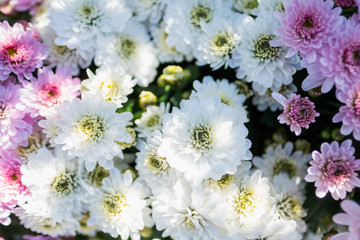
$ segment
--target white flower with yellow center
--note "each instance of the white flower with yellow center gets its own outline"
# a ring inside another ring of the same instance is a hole
[[[27,164],[26,164],[21,167],[22,177],[22,184],[26,185],[27,189],[31,192],[31,196],[28,202],[39,202],[43,207],[36,212],[42,217],[48,218],[59,223],[65,219],[72,218],[80,214],[80,208],[85,191],[80,185],[80,180],[78,174],[78,167],[76,159],[71,158],[59,148],[55,148],[54,153],[45,148],[41,148],[35,153],[29,155]]]
[[[125,29],[120,33],[112,34],[106,37],[103,42],[99,42],[95,56],[95,64],[99,66],[106,65],[112,68],[117,68],[121,67],[125,72],[134,76],[140,86],[145,87],[154,80],[157,73],[156,69],[158,68],[159,63],[156,57],[157,54],[156,49],[151,41],[146,29],[145,26],[139,23],[134,20],[130,20],[126,25]]]
[[[217,95],[210,98],[195,98],[188,100],[184,100],[180,103],[181,109],[174,108],[172,113],[164,116],[163,129],[163,140],[158,150],[159,155],[166,158],[171,167],[184,174],[185,178],[190,181],[194,181],[199,183],[204,179],[211,178],[218,180],[225,174],[234,174],[243,160],[249,160],[252,156],[249,150],[251,143],[246,137],[249,132],[244,125],[241,113],[234,109],[222,103]]]
[[[298,178],[302,179],[306,176],[307,164],[311,159],[311,154],[305,154],[301,151],[293,151],[294,145],[292,142],[288,142],[283,146],[280,144],[276,146],[270,146],[266,149],[266,153],[261,157],[254,157],[253,162],[254,166],[255,166],[263,172],[264,176],[268,177],[271,179],[275,176],[281,174],[279,173],[284,173],[288,175],[290,179],[294,178]]]
[[[155,131],[151,137],[150,136],[144,141],[139,139],[136,146],[139,151],[136,155],[136,167],[135,167],[138,172],[139,178],[143,179],[153,190],[156,187],[161,187],[165,185],[169,185],[173,183],[174,179],[176,179],[176,174],[174,169],[170,167],[170,166],[165,158],[160,156],[157,152],[158,147],[161,145],[162,139],[162,135],[160,131]]]
[[[153,132],[157,130],[161,130],[163,121],[163,118],[165,114],[169,113],[170,105],[169,103],[166,104],[162,102],[159,106],[149,106],[147,107],[145,112],[142,114],[140,119],[135,120],[135,123],[137,127],[134,129],[136,130],[140,133],[139,136],[144,138],[148,136],[152,135]]]
[[[263,95],[268,88],[275,88],[279,89],[283,84],[287,85],[292,82],[292,76],[297,70],[301,69],[299,56],[295,55],[289,58],[286,56],[288,49],[284,47],[274,47],[269,44],[271,40],[275,39],[274,31],[280,24],[274,17],[272,12],[264,12],[255,19],[249,22],[245,26],[243,37],[241,43],[237,50],[233,55],[234,61],[238,67],[240,66],[237,71],[237,78],[242,79],[246,79],[247,82],[251,82],[254,90]]]
[[[84,88],[84,91],[87,91],[91,94],[97,94],[98,90],[102,92],[103,99],[109,102],[115,103],[118,108],[122,107],[124,102],[125,104],[128,100],[127,96],[133,92],[133,88],[136,84],[136,81],[131,78],[131,76],[124,73],[119,69],[115,69],[108,67],[102,67],[97,69],[95,74],[89,69],[87,69],[87,72],[89,79],[82,81],[82,84]]]
[[[166,23],[166,31],[168,34],[166,41],[170,47],[175,47],[180,52],[187,56],[192,55],[193,47],[197,45],[199,36],[203,31],[200,22],[210,23],[219,17],[226,17],[230,15],[231,11],[231,1],[225,0],[185,0],[183,1],[175,1],[169,2],[164,18],[164,22]]]
[[[86,49],[89,51],[94,51],[97,47],[97,41],[103,42],[102,38],[107,34],[117,32],[122,32],[131,16],[131,11],[126,6],[124,0],[53,0],[49,11],[50,25],[55,31],[57,36],[55,40],[55,43],[60,46],[66,46],[70,49]]]
[[[130,125],[129,121],[131,120],[132,116],[131,112],[116,113],[116,104],[107,102],[102,97],[102,93],[99,91],[96,95],[82,93],[82,99],[75,98],[72,102],[67,101],[55,108],[60,116],[53,121],[56,128],[54,142],[61,145],[63,150],[67,152],[69,155],[78,157],[79,163],[85,162],[86,169],[90,171],[94,169],[97,163],[104,168],[109,169],[113,167],[113,157],[118,156],[123,157],[123,153],[121,147],[117,142],[124,142],[128,143],[132,142],[132,136],[126,132],[126,126]]]
[[[203,65],[209,64],[212,69],[214,70],[218,69],[223,66],[226,68],[230,65],[231,67],[235,67],[235,63],[231,63],[233,62],[232,55],[236,50],[239,46],[241,41],[245,23],[250,21],[248,16],[240,14],[234,14],[229,18],[219,18],[209,23],[201,22],[201,27],[203,31],[199,38],[199,44],[194,49],[194,55],[197,60],[197,64],[202,66]]]
[[[247,176],[238,184],[231,185],[232,188],[226,196],[224,201],[225,213],[225,225],[230,235],[235,235],[239,234],[248,235],[262,223],[262,217],[269,213],[274,205],[274,200],[270,193],[270,187],[268,179],[263,177],[260,171],[258,170]]]
[[[194,240],[223,239],[227,239],[225,230],[218,225],[217,222],[221,217],[221,212],[215,207],[220,203],[216,201],[219,199],[216,195],[202,191],[202,189],[194,188],[187,182],[183,180],[179,180],[172,186],[159,189],[159,193],[155,195],[152,205],[153,212],[152,215],[155,221],[157,230],[164,230],[162,236],[165,237],[169,236],[173,239],[178,240]]]
[[[93,194],[89,195],[89,204],[90,216],[87,221],[88,225],[96,225],[103,231],[110,234],[114,238],[120,235],[122,239],[127,239],[131,236],[131,239],[138,240],[140,239],[140,235],[139,231],[145,227],[152,227],[153,222],[150,216],[149,202],[145,200],[150,194],[150,190],[143,184],[139,181],[133,181],[130,171],[123,174],[116,170],[111,172],[110,176],[104,179],[102,187],[97,189]]]
[[[230,83],[228,79],[214,80],[212,76],[205,76],[201,82],[197,80],[193,82],[194,89],[191,94],[189,98],[204,98],[202,99],[210,98],[214,96],[220,96],[221,102],[237,110],[242,114],[241,121],[246,122],[248,121],[247,116],[247,111],[245,110],[244,103],[247,97],[243,94],[239,94],[239,90],[235,83]]]

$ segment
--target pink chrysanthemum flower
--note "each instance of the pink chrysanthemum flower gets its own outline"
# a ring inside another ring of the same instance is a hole
[[[350,134],[352,132],[355,139],[360,141],[360,82],[358,81],[353,85],[344,85],[342,89],[336,91],[336,96],[338,100],[345,104],[344,106],[340,107],[339,112],[333,117],[332,121],[336,123],[338,122],[342,122],[342,126],[340,130],[341,134],[346,135]]]
[[[308,67],[309,76],[304,81],[302,85],[303,89],[306,91],[318,86],[322,85],[322,92],[329,92],[335,83],[337,88],[341,88],[345,83],[352,84],[358,81],[360,73],[360,26],[357,14],[356,13],[353,17],[347,20],[341,30],[338,32],[336,37],[329,40],[329,45],[322,48],[320,52],[320,59]]]
[[[338,224],[343,225],[347,225],[349,230],[348,232],[340,233],[332,237],[331,240],[359,240],[360,238],[360,206],[355,202],[351,200],[345,200],[341,202],[341,208],[346,212],[344,213],[339,213],[333,216],[333,221]]]
[[[360,170],[360,160],[354,158],[355,149],[352,146],[352,140],[345,140],[340,147],[338,142],[334,141],[330,144],[324,142],[321,146],[321,152],[315,151],[312,152],[313,161],[309,161],[311,165],[308,169],[308,173],[305,177],[306,182],[315,182],[316,190],[316,197],[323,198],[329,191],[335,200],[346,198],[346,192],[351,192],[355,186],[360,187],[360,181],[355,171]]]
[[[33,15],[35,14],[37,8],[37,4],[38,4],[43,0],[7,0],[2,4],[1,9],[4,14],[14,14],[16,11],[21,12],[30,10],[30,14]]]
[[[275,39],[271,41],[271,44],[275,46],[280,46],[284,45],[290,47],[287,57],[290,57],[294,55],[299,51],[306,56],[306,59],[311,63],[315,61],[317,57],[317,51],[322,48],[324,44],[326,44],[330,36],[332,36],[342,21],[342,16],[340,18],[341,8],[337,8],[333,9],[334,3],[332,0],[328,0],[324,1],[320,0],[284,0],[283,5],[285,10],[285,14],[279,12],[275,12],[275,17],[281,22],[281,26],[273,32],[281,39]]]
[[[273,92],[272,97],[281,104],[285,108],[282,114],[278,116],[279,123],[290,125],[290,130],[295,133],[296,136],[299,136],[302,128],[309,129],[309,124],[315,122],[315,117],[319,117],[319,113],[315,111],[315,107],[314,103],[310,101],[307,97],[302,98],[301,96],[296,94],[292,94],[288,100],[284,96],[277,92]]]
[[[343,8],[353,7],[356,6],[355,0],[334,0],[336,5]]]
[[[61,238],[57,237],[41,236],[42,235],[34,236],[28,235],[24,235],[24,240],[61,240]]]
[[[19,203],[23,203],[28,192],[26,188],[21,182],[22,172],[21,174],[20,168],[22,164],[18,157],[14,152],[10,152],[2,151],[0,154],[0,223],[6,225],[10,223],[9,215],[12,209]]]
[[[2,24],[0,21],[0,80],[5,80],[9,77],[10,73],[15,73],[20,80],[22,80],[24,76],[25,78],[30,79],[32,76],[32,72],[43,65],[43,61],[47,55],[46,46],[38,41],[33,34],[33,30],[29,29],[25,30],[22,24],[16,23],[11,27],[8,22],[4,21]]]
[[[8,80],[4,85],[0,85],[0,145],[2,149],[14,149],[20,146],[25,146],[28,144],[27,141],[29,135],[32,131],[32,123],[35,121],[27,115],[24,111],[24,105],[20,103],[19,96],[19,92],[20,86],[15,84]]]
[[[38,70],[38,78],[36,79],[32,78],[30,83],[25,84],[23,89],[20,90],[21,100],[23,104],[30,108],[31,117],[35,117],[39,115],[43,116],[47,116],[55,114],[55,106],[62,104],[66,100],[70,101],[80,95],[80,87],[81,89],[80,79],[76,78],[72,78],[71,74],[72,72],[71,68],[58,68],[55,75],[50,68],[45,67]]]

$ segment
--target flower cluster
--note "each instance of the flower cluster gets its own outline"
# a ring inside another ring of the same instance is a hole
[[[359,239],[360,219],[359,209],[360,161],[356,152],[360,139],[360,17],[356,11],[360,4],[359,0],[180,0],[0,0],[0,10],[5,19],[0,24],[0,237],[30,240],[53,240],[76,239],[78,234],[87,239],[115,239],[170,238],[176,240],[236,239],[241,240],[296,240],[305,239],[350,240]],[[345,212],[333,216],[333,223],[327,223],[341,206]],[[15,227],[19,234],[7,233],[7,227]],[[348,232],[334,223],[348,226]]]

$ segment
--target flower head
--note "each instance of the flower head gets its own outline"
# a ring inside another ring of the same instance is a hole
[[[305,180],[309,182],[315,182],[316,190],[316,194],[319,198],[323,198],[329,191],[335,200],[344,199],[347,193],[353,190],[355,186],[360,187],[360,180],[357,176],[356,171],[360,170],[360,160],[354,158],[355,149],[350,145],[352,144],[351,140],[346,140],[339,146],[338,142],[334,141],[330,144],[324,142],[321,146],[321,152],[313,151],[312,155],[313,159],[310,163],[312,166],[308,168],[308,173],[305,177]]]
[[[322,1],[304,0],[284,0],[283,5],[285,10],[285,14],[279,13],[280,12],[275,13],[275,17],[281,22],[281,26],[275,30],[275,34],[281,38],[271,42],[275,45],[285,45],[291,48],[288,53],[287,56],[295,55],[298,51],[306,55],[306,59],[310,62],[314,62],[317,57],[317,50],[327,43],[328,39],[335,33],[337,28],[342,22],[342,17],[339,16],[341,12],[341,8],[333,8],[334,2],[331,0]]]
[[[272,93],[273,98],[279,102],[284,108],[284,112],[278,116],[278,120],[283,124],[285,123],[290,126],[290,130],[295,133],[295,135],[299,136],[301,132],[301,128],[309,128],[309,124],[315,122],[315,117],[317,117],[321,114],[315,111],[315,107],[314,103],[310,101],[307,97],[302,98],[301,96],[293,93],[289,99],[287,99],[282,95],[276,92]]]
[[[66,100],[70,101],[75,98],[79,95],[80,86],[80,80],[77,78],[71,78],[71,68],[58,68],[55,75],[50,68],[46,67],[38,70],[38,78],[36,79],[33,78],[30,83],[25,84],[24,88],[20,90],[21,96],[21,101],[31,109],[31,116],[35,117],[39,115],[44,116],[51,114],[55,114],[55,106],[62,104]]]
[[[331,240],[340,240],[353,239],[355,240],[359,239],[360,233],[360,206],[355,202],[351,200],[344,200],[341,204],[341,208],[346,212],[344,213],[339,213],[333,216],[333,220],[335,223],[348,226],[348,232],[340,233],[332,237]]]
[[[30,29],[24,29],[23,25],[19,23],[15,23],[13,27],[10,26],[8,22],[4,21],[5,22],[0,23],[0,80],[5,80],[9,77],[10,73],[15,73],[20,80],[22,80],[24,76],[25,78],[30,79],[32,76],[32,72],[43,65],[43,61],[47,55],[46,48],[44,44],[40,43],[38,39],[34,37],[34,31]]]

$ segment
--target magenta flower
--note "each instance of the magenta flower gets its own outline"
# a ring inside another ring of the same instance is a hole
[[[5,80],[9,77],[10,73],[15,73],[20,80],[22,80],[24,76],[25,78],[30,79],[32,76],[32,72],[43,65],[43,60],[47,57],[46,46],[38,41],[34,36],[33,32],[30,28],[26,31],[21,24],[15,23],[13,27],[10,26],[8,22],[4,21],[2,24],[0,21],[0,80]]]
[[[345,104],[344,106],[340,107],[339,112],[332,118],[333,123],[342,122],[342,126],[340,130],[341,134],[346,135],[350,134],[352,132],[355,139],[360,141],[360,80],[351,85],[345,84],[342,89],[336,91],[336,96],[338,100]]]
[[[278,116],[279,123],[290,125],[290,130],[295,133],[296,136],[299,136],[302,128],[309,129],[309,124],[315,122],[315,117],[319,117],[319,113],[315,111],[315,107],[314,103],[309,100],[307,96],[303,98],[299,95],[293,93],[288,100],[279,93],[273,91],[272,97],[281,104],[285,108],[282,114]]]
[[[308,66],[308,70],[309,74],[302,84],[302,88],[306,91],[318,86],[322,85],[322,92],[326,93],[336,84],[336,88],[340,88],[345,84],[353,84],[358,81],[358,77],[360,74],[360,29],[359,20],[357,14],[354,14],[354,16],[344,22],[342,29],[338,32],[336,37],[329,40],[329,45],[322,48],[320,52],[321,56],[319,60]]]
[[[317,57],[317,51],[327,44],[329,38],[335,34],[338,27],[342,22],[342,16],[340,18],[341,8],[333,8],[334,4],[333,0],[328,0],[324,1],[320,0],[284,0],[283,5],[285,10],[285,14],[279,12],[275,12],[275,17],[280,21],[281,25],[278,29],[275,30],[275,34],[281,38],[270,41],[273,46],[280,46],[284,45],[290,47],[287,57],[290,57],[298,53],[298,51],[306,56],[309,63],[311,63],[315,61]]]
[[[316,196],[323,198],[329,191],[335,200],[346,198],[346,192],[351,192],[355,186],[360,187],[360,181],[355,171],[360,170],[360,160],[354,158],[355,149],[352,146],[352,140],[345,140],[339,148],[339,142],[333,141],[330,145],[324,142],[321,146],[321,152],[315,151],[312,152],[312,156],[313,160],[309,162],[311,166],[308,169],[308,173],[305,177],[306,182],[315,182],[316,190]]]
[[[19,203],[23,203],[25,198],[24,198],[28,193],[26,186],[22,185],[21,180],[22,174],[20,170],[21,162],[18,157],[14,152],[10,152],[2,151],[0,154],[0,223],[6,225],[10,223],[9,215],[14,207]]]
[[[14,149],[20,146],[27,146],[28,142],[27,141],[29,135],[32,131],[32,124],[35,120],[31,118],[24,112],[25,106],[20,103],[19,92],[20,86],[15,84],[10,81],[6,81],[4,85],[0,85],[0,144],[2,149]]]
[[[76,78],[72,78],[71,74],[72,72],[71,68],[58,68],[55,75],[50,68],[45,67],[38,70],[38,79],[33,78],[30,83],[25,84],[23,89],[20,90],[21,100],[23,104],[30,108],[29,110],[31,113],[31,117],[35,117],[39,115],[43,116],[47,116],[55,113],[54,107],[61,104],[66,100],[70,101],[80,95],[80,87],[81,89],[80,79]]]
[[[355,0],[335,0],[335,4],[340,7],[345,8],[352,7],[356,6]]]
[[[338,224],[343,225],[347,225],[349,230],[348,232],[340,233],[332,237],[331,240],[360,240],[360,206],[355,202],[351,200],[345,200],[341,202],[341,208],[346,212],[344,213],[339,213],[333,216],[333,221]]]

